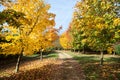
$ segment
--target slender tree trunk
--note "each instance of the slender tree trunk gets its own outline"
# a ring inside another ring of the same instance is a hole
[[[80,50],[78,50],[79,55],[80,54]]]
[[[40,51],[40,59],[42,62],[43,58],[42,51]]]
[[[115,56],[115,50],[113,53],[113,56]]]
[[[19,71],[19,67],[22,55],[23,51],[22,51],[20,55],[19,54],[18,59],[16,65],[15,73],[17,73]]]
[[[85,54],[85,47],[83,47],[83,54]]]
[[[75,53],[75,48],[74,51]]]
[[[79,53],[79,50],[76,52]]]
[[[103,51],[99,52],[101,53],[100,64],[101,65],[103,65]]]

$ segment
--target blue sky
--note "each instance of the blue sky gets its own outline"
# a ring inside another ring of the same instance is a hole
[[[1,4],[0,6],[0,10],[1,12],[4,8]]]
[[[73,10],[74,12],[74,7],[77,1],[78,0],[47,0],[45,1],[51,5],[50,13],[51,12],[55,14],[56,14],[56,20],[55,18],[56,24],[56,26],[54,27],[59,28],[62,24],[63,27],[61,31],[60,30],[60,34],[67,30],[67,29],[72,18]]]
[[[67,29],[72,18],[73,10],[74,12],[74,7],[77,1],[78,0],[45,0],[46,2],[47,3],[51,5],[50,12],[51,12],[55,14],[56,14],[55,23],[56,21],[56,26],[54,27],[59,28],[62,24],[63,27],[61,31],[60,30],[60,34],[67,30]],[[4,9],[2,8],[4,7],[0,6],[0,11]]]

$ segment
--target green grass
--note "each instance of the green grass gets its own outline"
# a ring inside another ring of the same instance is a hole
[[[52,52],[48,54],[43,54],[43,58],[58,58],[58,54],[56,52]],[[39,54],[31,54],[33,55],[29,55],[23,56],[26,58],[32,58],[39,57],[41,55]]]
[[[73,55],[73,59],[77,60],[81,65],[82,69],[83,69],[86,76],[86,80],[119,80],[120,78],[120,57],[118,56],[105,55],[104,58],[104,65],[102,66],[99,64],[100,60],[100,55],[90,54],[78,54],[77,52],[77,54],[73,52],[65,52],[71,55],[72,57]]]
[[[100,55],[98,54],[99,55],[93,54],[78,54],[77,52],[77,54],[73,52],[66,52],[70,55],[74,57],[72,58],[78,61],[83,64],[86,63],[84,64],[89,63],[93,63],[100,62]],[[120,63],[120,56],[115,55],[117,56],[108,55],[104,55],[104,62],[107,63],[105,62],[110,63]]]
[[[99,62],[99,61],[98,57],[92,56],[74,56],[73,59],[80,61],[78,62],[82,64],[91,63]]]
[[[44,55],[44,58],[58,58],[58,53],[54,52],[51,53],[47,55]]]
[[[34,54],[25,56],[26,57],[38,57],[40,55],[38,54]]]

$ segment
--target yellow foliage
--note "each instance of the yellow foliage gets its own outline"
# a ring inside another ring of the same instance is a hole
[[[29,24],[28,24],[23,20],[21,20],[22,25],[17,29],[14,28],[10,26],[7,27],[12,31],[5,37],[7,41],[12,41],[9,43],[4,43],[0,44],[0,45],[2,48],[3,53],[6,54],[20,54],[23,48],[23,53],[24,55],[28,55],[32,54],[36,51],[37,51],[48,48],[48,47],[52,46],[52,40],[53,42],[56,38],[57,34],[50,32],[50,34],[47,34],[45,31],[49,28],[53,27],[55,24],[54,17],[55,19],[55,14],[51,13],[48,13],[48,11],[50,7],[50,5],[43,2],[45,1],[42,0],[17,0],[17,2],[16,2],[8,8],[6,9],[12,9],[16,11],[24,13],[25,15],[24,17],[28,19]],[[18,34],[16,35],[14,37],[14,34]],[[48,36],[50,37],[47,37]]]
[[[82,39],[81,43],[82,41],[82,44],[85,44],[87,41],[87,39]]]
[[[116,18],[115,20],[114,18],[114,23],[112,23],[116,26],[120,25],[120,18]]]
[[[61,46],[65,49],[70,49],[71,47],[71,39],[68,33],[64,32],[66,33],[63,33],[60,37],[60,42]]]
[[[113,47],[108,47],[107,50],[108,53],[111,54],[112,54],[113,50],[114,51]]]

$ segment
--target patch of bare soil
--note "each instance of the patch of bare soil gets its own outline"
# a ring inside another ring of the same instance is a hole
[[[53,80],[86,80],[85,79],[85,77],[82,70],[80,65],[78,64],[79,63],[73,60],[64,60],[62,65],[60,65],[59,70],[60,70],[60,74],[58,75],[56,75],[60,77],[61,78],[57,79],[58,78],[56,77],[56,79]]]
[[[61,76],[59,80],[85,80],[85,77],[80,65],[78,62],[72,59],[72,55],[71,57],[70,55],[65,53],[66,52],[61,51],[57,51],[59,55],[59,59],[63,61],[63,62],[60,66],[59,68],[60,72],[61,73],[57,76]],[[54,80],[56,80],[55,78]]]

